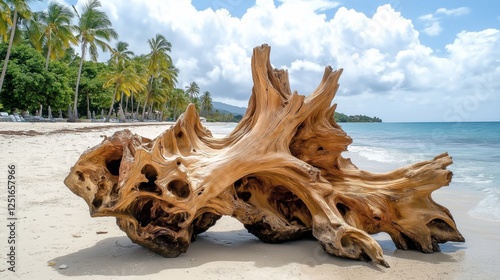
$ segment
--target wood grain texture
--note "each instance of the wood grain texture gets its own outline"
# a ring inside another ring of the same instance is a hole
[[[451,157],[444,153],[430,160],[403,167],[384,174],[376,174],[361,170],[341,155],[353,141],[334,120],[335,105],[331,106],[342,70],[333,71],[331,67],[326,67],[322,80],[313,93],[306,97],[290,90],[287,70],[272,69],[270,61],[270,46],[262,45],[254,49],[251,66],[254,85],[246,114],[231,134],[223,138],[216,138],[201,124],[194,105],[190,105],[178,121],[155,139],[148,139],[134,134],[128,130],[117,132],[97,146],[83,153],[65,180],[65,184],[76,194],[86,201],[93,217],[116,216],[118,225],[132,241],[166,257],[175,257],[185,252],[196,236],[211,227],[224,214],[237,219],[253,234],[263,241],[273,243],[312,237],[316,238],[328,254],[354,259],[370,260],[387,267],[380,246],[369,234],[388,232],[397,248],[418,250],[427,253],[439,251],[439,244],[449,241],[464,242],[449,211],[432,200],[431,192],[450,183],[453,174],[445,168],[452,163]]]

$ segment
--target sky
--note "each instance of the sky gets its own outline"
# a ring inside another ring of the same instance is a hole
[[[171,55],[176,67],[180,70],[177,87],[183,88],[194,80],[200,87],[201,92],[210,91],[213,100],[243,107],[247,106],[252,86],[250,63],[253,48],[265,43],[271,46],[271,62],[273,67],[287,69],[292,90],[307,96],[319,85],[325,66],[344,69],[334,103],[338,104],[337,111],[350,115],[360,114],[379,117],[385,122],[427,121],[442,122],[500,121],[500,1],[425,0],[417,1],[404,0],[386,1],[271,0],[101,0],[102,8],[108,15],[121,41],[126,41],[137,55],[149,53],[147,40],[158,34],[163,34],[172,45]],[[80,11],[86,0],[55,0],[75,7]],[[45,9],[48,0],[32,3],[32,9],[36,11]],[[100,54],[100,60],[105,62],[109,55]]]

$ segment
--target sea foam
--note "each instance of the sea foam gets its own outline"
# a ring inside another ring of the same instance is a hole
[[[368,160],[373,161],[384,163],[399,164],[408,164],[415,163],[421,161],[426,159],[423,155],[412,153],[411,154],[397,150],[390,150],[385,148],[362,146],[357,146],[353,145],[349,147],[349,151],[357,154],[362,157]]]
[[[475,207],[471,209],[468,213],[471,217],[480,219],[492,222],[500,222],[500,192],[496,189],[487,189],[483,191],[487,193],[485,198],[480,201]]]

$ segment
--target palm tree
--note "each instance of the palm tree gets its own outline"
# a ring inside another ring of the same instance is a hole
[[[150,113],[154,110],[159,111],[162,115],[165,110],[165,104],[167,103],[170,93],[170,87],[167,82],[162,81],[166,78],[162,78],[158,79],[154,79],[155,82],[154,82],[152,90],[149,92],[151,93],[148,99],[150,103],[148,107],[149,107],[148,113]]]
[[[143,109],[141,117],[143,121],[147,110],[148,114],[155,107],[162,112],[168,99],[172,88],[171,83],[168,79],[164,77],[154,78],[149,77],[147,84],[146,90],[144,92],[144,97],[145,95]],[[159,104],[163,104],[163,107],[159,107]]]
[[[134,115],[134,94],[146,93],[147,80],[148,78],[148,72],[145,57],[142,55],[139,56],[133,57],[131,61],[130,62],[135,69],[136,73],[140,77],[144,84],[143,90],[140,91],[136,93],[132,92],[131,93],[131,110],[133,118],[134,120],[136,115],[135,113]],[[138,115],[139,106],[140,102],[138,102],[137,109],[137,113]],[[141,97],[140,95],[139,98]]]
[[[31,43],[33,47],[41,53],[43,53],[44,42],[43,41],[44,38],[43,33],[43,29],[42,16],[46,12],[42,11],[40,12],[36,12],[32,13],[31,17],[26,23],[23,30],[24,36],[23,34],[24,39],[28,39]]]
[[[111,59],[117,61],[129,61],[134,55],[133,51],[128,50],[129,44],[125,42],[121,41],[118,41],[115,48],[112,49],[111,53]]]
[[[213,109],[213,107],[211,95],[209,91],[205,91],[203,95],[202,95],[200,99],[201,105],[201,111],[204,112],[211,112]]]
[[[0,31],[1,41],[3,42],[7,42],[9,37],[8,35],[9,27],[12,26],[11,10],[7,3],[4,0],[0,0]]]
[[[201,101],[199,97],[192,97],[188,96],[188,98],[190,101],[190,103],[194,104],[197,112],[201,112]]]
[[[123,95],[124,94],[129,96],[134,92],[138,92],[144,89],[145,85],[144,76],[141,77],[136,71],[136,69],[133,64],[129,61],[121,60],[117,61],[112,58],[109,63],[109,72],[105,73],[105,77],[106,81],[103,86],[105,88],[112,86],[116,87],[115,88],[112,98],[110,108],[107,116],[105,122],[109,122],[111,115],[111,113],[115,100],[121,100]],[[123,112],[122,106],[120,102],[120,108]]]
[[[185,87],[185,92],[193,99],[199,95],[200,89],[196,82],[192,81],[189,85]]]
[[[121,41],[118,41],[115,48],[113,48],[111,52],[112,52],[111,56],[110,61],[113,60],[117,63],[128,63],[131,59],[131,58],[134,54],[132,51],[128,50],[128,48],[129,44],[125,42]],[[121,92],[121,95],[119,99],[120,101],[120,106],[122,109],[123,105],[123,92]]]
[[[83,8],[81,16],[73,5],[73,8],[78,18],[78,24],[76,27],[78,34],[76,36],[81,45],[81,59],[79,67],[75,92],[73,108],[73,113],[69,121],[75,121],[77,117],[77,113],[78,91],[85,54],[89,51],[92,60],[97,62],[98,52],[97,48],[101,47],[102,51],[111,50],[111,47],[106,43],[112,39],[116,39],[118,36],[115,30],[111,28],[112,25],[107,15],[103,12],[97,9],[102,6],[99,0],[89,0],[87,4]]]
[[[156,78],[160,77],[159,73],[162,69],[167,67],[172,64],[172,60],[168,53],[171,51],[171,44],[164,36],[160,34],[156,34],[155,38],[148,39],[148,43],[150,47],[151,51],[146,57],[148,60],[148,67],[150,74]]]
[[[2,71],[0,78],[0,94],[2,89],[4,80],[11,51],[13,44],[17,26],[18,18],[28,19],[31,17],[32,13],[29,6],[29,2],[32,0],[6,0],[2,6],[6,6],[4,5],[7,4],[10,10],[13,15],[12,23],[10,33],[9,42],[5,59],[4,58],[4,63]]]
[[[39,18],[40,30],[41,34],[35,46],[40,52],[44,46],[47,52],[45,69],[48,69],[49,61],[62,57],[71,44],[76,44],[79,42],[72,32],[75,27],[71,25],[71,21],[74,15],[69,7],[51,1],[46,12],[41,12]]]
[[[184,90],[176,88],[172,92],[172,94],[169,100],[169,105],[172,109],[173,113],[173,117],[174,121],[177,119],[178,113],[179,113],[185,110],[185,109],[189,104],[189,97],[184,91]]]
[[[172,60],[168,53],[171,51],[171,45],[164,36],[158,34],[153,38],[148,40],[151,51],[145,58],[147,60],[148,70],[148,79],[147,92],[145,97],[142,115],[142,120],[144,118],[146,110],[151,98],[153,98],[157,95],[162,96],[168,93],[174,86],[177,81],[178,69],[173,66]]]

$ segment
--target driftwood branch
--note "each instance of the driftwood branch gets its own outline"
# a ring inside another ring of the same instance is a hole
[[[194,106],[190,105],[177,123],[153,140],[142,137],[125,130],[116,133],[82,155],[65,180],[65,184],[88,203],[92,217],[115,216],[119,227],[136,243],[166,257],[175,257],[186,251],[196,235],[207,230],[224,214],[237,219],[253,234],[265,242],[281,242],[314,236],[328,254],[355,259],[370,260],[387,267],[381,247],[369,234],[387,232],[399,249],[415,249],[426,253],[439,251],[438,244],[450,241],[463,242],[452,216],[446,208],[434,202],[431,197],[431,192],[450,183],[452,173],[445,168],[453,162],[446,153],[427,161],[400,168],[385,174],[376,174],[360,170],[348,159],[343,158],[341,154],[352,141],[334,120],[335,105],[330,105],[339,86],[338,81],[342,71],[326,67],[322,80],[314,92],[308,98],[291,91],[287,71],[272,68],[270,62],[270,46],[263,45],[254,49],[251,65],[254,85],[247,112],[232,133],[221,139],[214,138],[208,130],[202,126]]]

